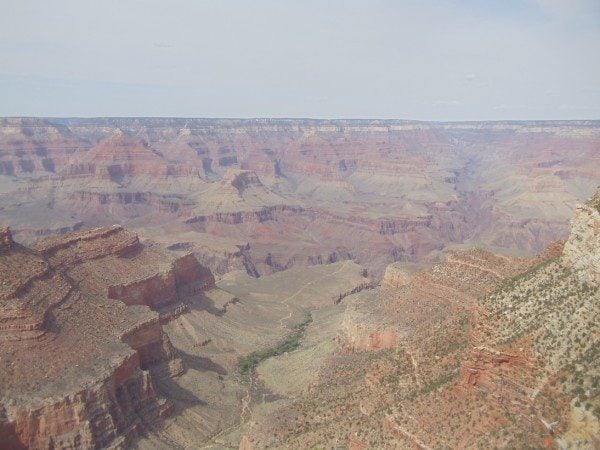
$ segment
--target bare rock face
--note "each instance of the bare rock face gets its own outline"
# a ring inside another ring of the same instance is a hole
[[[565,264],[579,272],[583,279],[589,282],[597,284],[600,283],[600,239],[600,191],[598,191],[594,197],[584,204],[578,205],[575,215],[572,221],[571,233],[564,247],[563,257]]]
[[[345,352],[375,351],[384,349],[397,348],[401,341],[401,332],[393,321],[384,319],[385,313],[377,303],[379,290],[374,290],[361,293],[351,297],[346,302],[346,309],[342,325],[342,334],[339,338],[343,344]]]
[[[5,227],[0,229],[0,251],[9,251],[12,247],[14,244],[14,242],[12,238],[12,234],[9,227]]]
[[[145,305],[155,310],[163,310],[177,305],[182,295],[192,295],[214,286],[214,278],[209,270],[200,265],[193,255],[189,254],[174,260],[168,268],[163,272],[151,275],[141,279],[111,285],[108,289],[108,298],[120,300],[127,305]]]
[[[262,187],[263,185],[260,180],[258,176],[255,172],[246,170],[237,170],[229,169],[226,173],[223,179],[223,183],[228,184],[232,186],[241,194],[250,186]]]
[[[399,288],[408,285],[419,270],[423,270],[423,266],[402,262],[396,262],[387,266],[382,280],[382,284],[394,288]]]
[[[176,352],[162,328],[162,322],[186,306],[182,299],[188,292],[198,292],[215,283],[212,274],[198,263],[192,255],[174,256],[159,248],[141,245],[137,235],[117,226],[82,231],[42,241],[32,250],[12,242],[7,228],[2,231],[0,258],[2,285],[0,300],[0,402],[0,449],[85,448],[104,447],[123,448],[144,429],[155,424],[170,411],[172,404],[156,392],[154,377],[179,375],[183,369]]]

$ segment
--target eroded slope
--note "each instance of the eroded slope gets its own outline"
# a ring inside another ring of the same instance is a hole
[[[389,269],[380,289],[349,296],[344,319],[337,324],[343,350],[322,358],[317,378],[304,390],[297,391],[296,401],[258,419],[242,441],[242,448],[301,448],[325,446],[360,448],[597,448],[600,442],[597,386],[600,306],[596,275],[600,219],[596,197],[578,208],[566,247],[556,244],[534,259],[516,259],[479,250],[454,254],[447,262],[420,273],[398,263]]]
[[[4,449],[25,448],[58,448],[123,447],[144,428],[156,424],[172,407],[172,402],[157,394],[155,388],[156,379],[180,374],[183,367],[160,323],[183,308],[180,293],[203,289],[214,284],[213,276],[190,256],[180,258],[140,244],[137,235],[116,226],[85,231],[43,241],[31,250],[13,242],[7,229],[3,230],[0,248],[0,267],[2,271],[2,297],[0,301],[0,384],[0,447]]]

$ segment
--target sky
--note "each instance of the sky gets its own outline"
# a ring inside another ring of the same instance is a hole
[[[385,118],[424,120],[600,119],[600,0],[212,0],[0,0],[0,116],[96,117],[101,116]]]

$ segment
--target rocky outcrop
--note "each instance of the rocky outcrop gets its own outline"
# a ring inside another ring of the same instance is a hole
[[[402,262],[396,262],[387,266],[382,280],[382,284],[388,287],[397,288],[408,285],[414,277],[418,271],[423,270],[425,266]]]
[[[401,331],[393,321],[387,320],[381,304],[377,300],[379,293],[379,288],[362,292],[349,298],[346,303],[346,310],[342,321],[341,334],[338,338],[345,351],[350,353],[368,351],[374,351],[391,348],[396,348],[400,342]]]
[[[510,351],[502,351],[482,346],[474,346],[470,354],[469,359],[462,367],[461,382],[470,387],[483,391],[492,400],[502,404],[510,404],[515,413],[525,414],[530,404],[530,398],[535,386],[535,379],[541,369],[537,364],[534,358],[524,353],[523,348]]]
[[[210,270],[200,264],[193,254],[187,254],[175,260],[173,264],[173,271],[178,290],[185,295],[193,295],[215,286],[215,280]]]
[[[571,223],[572,227],[569,237],[564,246],[563,259],[565,264],[577,271],[583,279],[591,283],[600,283],[600,239],[600,191],[598,191],[594,197],[584,204],[578,205],[573,219]]]
[[[9,227],[5,227],[0,229],[0,251],[6,252],[10,250],[14,244],[14,242],[12,238],[12,234]]]
[[[97,228],[68,234],[58,238],[50,238],[42,240],[34,248],[52,264],[64,268],[68,268],[83,262],[109,256],[122,256],[139,248],[139,239],[137,234],[129,232],[117,224],[111,227]]]
[[[159,364],[168,363],[176,357],[176,351],[172,345],[167,335],[163,330],[159,316],[154,316],[151,320],[136,324],[122,334],[121,341],[127,344],[139,354],[140,366],[143,370],[148,370]],[[178,364],[181,365],[181,360]]]
[[[225,175],[223,179],[222,183],[231,185],[237,190],[239,194],[243,194],[243,193],[248,187],[253,186],[261,187],[263,186],[260,180],[255,172],[247,170],[235,170],[229,169]]]
[[[144,430],[157,424],[172,408],[172,403],[158,395],[154,383],[163,377],[181,375],[183,365],[162,326],[163,320],[169,320],[184,304],[186,298],[214,285],[212,274],[191,255],[173,256],[161,249],[142,245],[136,235],[118,226],[74,233],[40,242],[34,251],[9,241],[5,231],[0,257],[0,269],[3,275],[0,303],[0,383],[3,387],[0,393],[0,449],[93,448],[125,448],[132,439]],[[138,279],[130,284],[123,280]]]
[[[6,228],[3,234],[2,245],[0,249],[0,272],[2,276],[0,287],[0,338],[7,341],[16,341],[38,337],[44,334],[47,328],[50,310],[61,303],[74,293],[71,283],[60,273],[56,273],[50,265],[38,254],[18,244],[14,243],[10,237],[10,230]]]
[[[113,284],[108,287],[108,298],[119,300],[128,305],[145,305],[155,310],[160,310],[178,303],[182,297],[193,295],[214,286],[214,278],[209,270],[199,264],[194,255],[188,254],[173,261],[170,267],[165,272],[154,274],[145,278],[118,284]]]
[[[362,283],[347,291],[341,293],[337,296],[333,298],[334,303],[340,303],[344,299],[349,296],[360,292],[366,289],[372,289],[377,287],[378,283],[375,281],[366,281]]]
[[[157,310],[167,305],[171,305],[177,303],[177,295],[174,274],[170,272],[165,274],[159,273],[144,279],[109,286],[108,291],[108,297],[112,299],[119,300],[128,305],[146,305],[153,309]]]
[[[275,221],[282,215],[291,215],[303,212],[303,208],[295,206],[283,205],[278,205],[261,208],[259,210],[251,211],[225,212],[208,215],[203,215],[195,216],[186,220],[186,223],[193,225],[195,230],[205,232],[207,225],[219,223],[233,225],[248,223],[263,223],[269,221]]]
[[[132,438],[167,414],[171,406],[169,402],[158,397],[148,372],[140,370],[138,357],[135,354],[121,362],[110,370],[110,375],[79,391],[70,393],[43,406],[26,409],[19,409],[13,406],[6,413],[8,419],[0,422],[0,448],[8,450],[21,448],[26,449],[69,448],[79,449],[111,446],[115,448],[125,448]]]

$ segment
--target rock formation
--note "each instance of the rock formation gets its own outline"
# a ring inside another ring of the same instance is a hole
[[[578,205],[572,224],[571,234],[565,244],[563,258],[565,264],[578,272],[584,280],[596,284],[600,283],[600,245],[600,192],[597,192],[595,196],[586,203]]]
[[[171,318],[172,311],[185,306],[182,297],[214,285],[212,274],[198,263],[192,255],[174,256],[158,248],[141,245],[138,236],[118,226],[83,231],[43,240],[33,250],[12,242],[8,228],[1,231],[0,270],[2,274],[2,289],[0,299],[0,385],[0,449],[123,447],[148,426],[154,426],[171,409],[171,402],[158,394],[155,388],[156,377],[178,375],[184,368],[162,327],[162,317]]]
[[[591,194],[597,182],[600,127],[597,121],[471,123],[467,124],[369,120],[315,120],[103,119],[53,119],[9,118],[0,120],[0,180],[4,189],[0,197],[0,222],[10,223],[17,242],[34,243],[44,237],[118,222],[168,246],[193,243],[190,249],[219,276],[234,268],[246,268],[252,275],[268,274],[297,265],[306,265],[340,259],[354,259],[379,279],[389,262],[400,261],[431,264],[443,260],[441,251],[460,244],[485,246],[530,254],[541,251],[549,242],[566,237],[574,205]],[[249,246],[243,255],[230,249]],[[218,257],[206,249],[208,241]]]
[[[551,448],[598,448],[598,387],[600,193],[575,209],[598,186],[600,125],[598,121],[443,123],[367,120],[52,119],[0,118],[0,225],[0,259],[0,449],[126,447],[134,442],[154,448],[207,445],[247,448],[310,448],[319,446],[359,448]]]
[[[597,390],[600,302],[600,286],[596,280],[596,257],[600,252],[597,232],[600,221],[597,208],[598,194],[577,209],[567,243],[558,242],[534,258],[515,258],[478,249],[449,254],[445,262],[417,273],[397,262],[387,269],[380,288],[346,297],[346,311],[337,336],[343,350],[322,363],[319,375],[305,395],[252,423],[239,448],[256,449],[282,446],[305,447],[328,444],[358,448],[522,448],[526,447],[595,449],[600,445],[600,401]]]
[[[382,280],[382,284],[392,288],[400,288],[409,284],[419,270],[423,270],[423,267],[414,264],[402,262],[396,262],[387,266]]]

